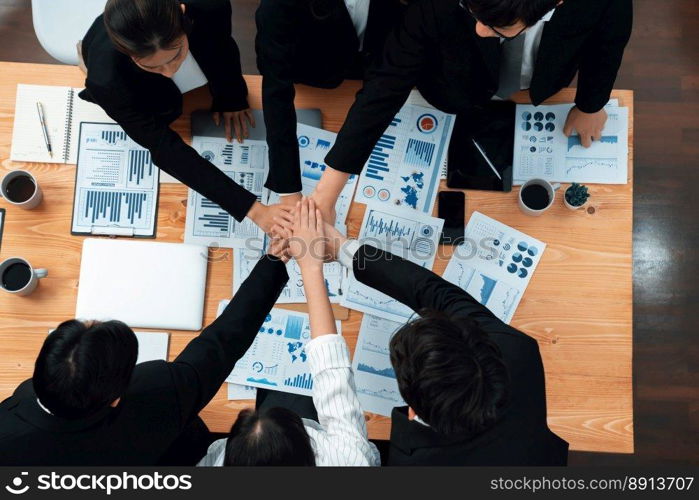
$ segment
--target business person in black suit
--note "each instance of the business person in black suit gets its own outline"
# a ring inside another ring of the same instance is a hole
[[[261,205],[255,197],[188,146],[169,125],[182,114],[182,93],[207,83],[212,95],[213,120],[219,123],[223,121],[229,141],[234,133],[240,142],[247,134],[247,121],[254,125],[247,101],[247,87],[241,73],[239,49],[231,36],[231,8],[228,0],[109,0],[102,15],[95,20],[80,44],[82,58],[87,74],[84,90],[79,97],[100,105],[126,132],[133,140],[149,150],[155,165],[219,205],[240,222],[247,216],[265,231],[269,231],[274,216],[283,216],[287,207]]]
[[[389,30],[398,21],[402,6],[401,0],[261,0],[256,16],[257,29],[256,46],[258,68],[263,78],[262,85],[263,110],[267,133],[270,167],[266,187],[282,195],[282,203],[293,205],[300,199],[301,182],[294,102],[295,93],[294,84],[298,83],[321,88],[336,88],[346,79],[362,79],[368,63],[380,53]]]
[[[422,316],[405,324],[394,335],[390,344],[390,355],[401,395],[409,406],[393,409],[388,465],[474,465],[487,466],[508,465],[566,465],[568,444],[548,429],[544,372],[537,341],[502,322],[466,292],[430,271],[392,254],[344,237],[331,226],[326,224],[327,249],[345,266],[351,269],[359,281],[405,304]]]
[[[198,415],[218,391],[238,360],[247,350],[288,279],[285,264],[279,257],[270,254],[262,257],[223,313],[182,351],[173,362],[151,361],[135,365],[138,346],[132,330],[118,321],[88,324],[73,320],[65,322],[46,338],[38,357],[32,379],[23,382],[10,397],[0,404],[0,465],[193,465],[204,455],[212,439]],[[271,252],[281,255],[277,245],[273,245]]]
[[[470,111],[484,104],[494,96],[507,100],[516,90],[527,89],[532,102],[537,105],[571,83],[577,71],[578,85],[574,107],[568,117],[564,131],[568,136],[574,129],[579,133],[584,147],[599,138],[606,119],[605,105],[608,101],[632,29],[632,0],[414,0],[406,10],[400,23],[387,39],[382,59],[371,68],[333,147],[326,158],[327,167],[313,195],[326,217],[332,217],[334,204],[349,175],[360,173],[375,143],[403,104],[412,88],[416,87],[431,104],[444,111],[468,117]]]

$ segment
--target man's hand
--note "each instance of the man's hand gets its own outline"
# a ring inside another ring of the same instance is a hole
[[[246,215],[265,232],[271,236],[281,236],[273,229],[276,223],[275,220],[291,223],[293,220],[292,208],[280,205],[280,204],[266,206],[256,201]]]
[[[272,238],[269,245],[267,250],[267,254],[274,256],[278,258],[284,263],[286,264],[290,259],[288,244],[288,240],[285,238]]]
[[[227,141],[231,142],[233,137],[232,132],[234,132],[235,136],[239,143],[243,143],[244,139],[249,137],[248,122],[252,128],[256,127],[254,117],[250,108],[247,109],[235,112],[225,112],[221,113],[217,112],[213,112],[213,119],[216,125],[219,126],[221,121],[221,115],[223,115],[223,122]]]
[[[591,146],[593,140],[600,140],[605,123],[607,119],[607,114],[604,108],[594,113],[585,113],[581,111],[575,106],[569,112],[563,131],[566,136],[570,136],[575,131],[579,134],[582,146],[586,148]]]
[[[305,199],[297,204],[297,209],[294,215],[294,220],[291,233],[286,230],[289,243],[289,254],[296,259],[301,269],[322,269],[326,256],[324,226],[321,212],[316,207],[315,202],[311,199]]]

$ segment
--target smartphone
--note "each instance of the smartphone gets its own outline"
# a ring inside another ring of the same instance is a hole
[[[440,240],[440,244],[451,245],[459,245],[464,242],[465,220],[465,194],[460,191],[443,191],[438,193],[438,217],[445,220],[442,233]]]

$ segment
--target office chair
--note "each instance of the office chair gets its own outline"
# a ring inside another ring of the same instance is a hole
[[[84,35],[97,16],[103,12],[107,0],[32,0],[32,11],[33,23],[36,35],[41,45],[52,57],[65,64],[78,65],[77,43]]]

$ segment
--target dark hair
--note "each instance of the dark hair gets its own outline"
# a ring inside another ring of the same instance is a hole
[[[108,35],[118,50],[132,57],[141,58],[149,56],[162,49],[171,49],[179,39],[190,31],[191,23],[181,10],[181,3],[177,0],[108,0],[104,12],[104,22]]]
[[[509,391],[509,376],[498,347],[492,342],[474,321],[467,318],[452,319],[437,311],[423,311],[422,317],[406,324],[397,331],[390,342],[390,356],[401,395],[408,405],[437,432],[448,435],[477,433],[493,425],[507,400]]]
[[[233,425],[226,445],[224,465],[229,466],[315,466],[315,458],[309,435],[306,431],[300,417],[293,411],[280,407],[257,410],[248,409],[241,411],[236,421]]]
[[[115,400],[123,395],[129,384],[138,355],[138,345],[136,337],[132,330],[122,322],[115,321],[84,323],[77,320],[69,320],[59,325],[57,329],[47,336],[36,361],[33,377],[34,390],[41,404],[56,416],[72,419],[87,417],[107,407]]]
[[[526,26],[531,26],[537,23],[543,16],[557,5],[560,0],[461,0],[461,4],[467,8],[478,21],[488,26],[499,27],[505,27],[513,25],[521,20]]]

